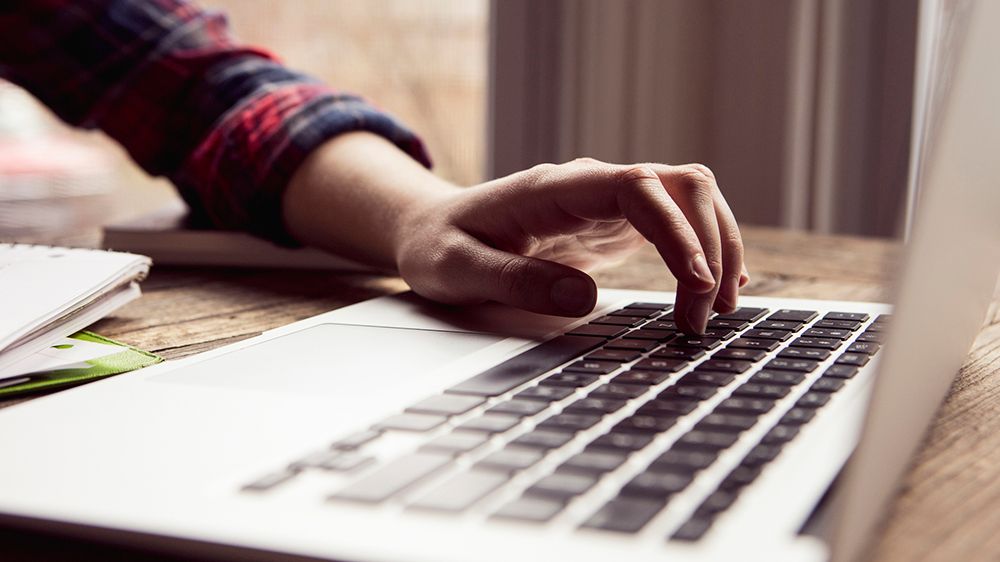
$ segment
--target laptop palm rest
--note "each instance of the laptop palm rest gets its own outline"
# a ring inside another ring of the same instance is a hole
[[[436,371],[461,358],[503,340],[503,336],[476,333],[345,324],[323,324],[279,337],[205,361],[151,377],[150,381],[165,383],[255,390],[315,394],[369,393],[375,388],[412,382],[421,375]]]

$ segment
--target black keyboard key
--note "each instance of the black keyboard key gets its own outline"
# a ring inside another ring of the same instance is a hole
[[[264,492],[272,490],[280,485],[289,481],[300,472],[292,469],[283,469],[268,474],[242,487],[242,491],[255,492]]]
[[[795,438],[799,432],[799,425],[780,424],[772,428],[762,439],[760,443],[772,445],[780,445],[788,442]]]
[[[631,362],[641,357],[641,352],[634,350],[610,349],[600,349],[583,358],[587,361],[612,361],[620,363]]]
[[[831,395],[825,392],[809,391],[800,397],[796,403],[796,407],[812,408],[814,409],[819,408],[826,404],[830,399]]]
[[[711,350],[720,345],[721,339],[696,336],[681,336],[671,341],[671,347],[686,347],[707,350]]]
[[[673,305],[669,303],[653,302],[636,302],[628,305],[627,304],[627,308],[631,308],[648,309],[658,311],[671,310],[673,309]]]
[[[732,470],[730,473],[720,484],[719,488],[728,491],[737,491],[752,483],[759,475],[761,471],[761,466],[749,466],[741,464]]]
[[[794,359],[778,357],[765,364],[765,369],[778,370],[786,370],[807,373],[813,371],[819,365],[819,361],[804,359]]]
[[[604,345],[602,349],[613,350],[629,350],[643,352],[647,352],[657,348],[659,343],[645,340],[625,339],[617,339],[611,341]]]
[[[815,414],[815,410],[811,408],[798,407],[794,407],[787,412],[782,418],[780,423],[784,425],[803,425],[812,419]]]
[[[548,521],[560,512],[566,504],[556,499],[537,496],[523,496],[507,504],[494,514],[493,518],[510,519],[534,522],[544,522]]]
[[[577,413],[564,412],[543,420],[537,427],[541,429],[557,431],[562,431],[575,433],[591,427],[598,423],[602,416],[598,415]]]
[[[574,358],[595,349],[605,342],[600,338],[564,335],[556,337],[499,364],[449,389],[450,393],[479,395],[480,396],[497,396],[513,389]]]
[[[565,371],[549,376],[538,383],[543,386],[559,386],[577,388],[588,386],[598,381],[599,377],[598,375],[576,372],[570,372]]]
[[[856,341],[849,345],[846,351],[850,353],[859,353],[869,355],[873,355],[878,352],[880,346],[878,343],[872,342]]]
[[[564,445],[572,439],[575,434],[558,431],[553,431],[536,429],[517,438],[510,443],[513,445],[527,447],[533,447],[543,449],[555,449]]]
[[[757,416],[750,416],[733,414],[711,413],[700,420],[695,427],[699,430],[718,431],[732,433],[738,433],[746,430],[750,428],[757,422]]]
[[[647,358],[637,363],[632,367],[635,369],[656,371],[675,372],[685,367],[689,363],[685,360],[681,359]]]
[[[444,394],[442,395],[430,397],[415,404],[406,409],[407,412],[418,413],[428,413],[448,416],[462,414],[484,403],[484,398],[474,396],[452,395]]]
[[[677,420],[676,417],[635,414],[619,422],[614,428],[614,432],[634,432],[651,434],[665,431],[674,426]]]
[[[670,449],[665,452],[655,459],[651,466],[667,469],[677,472],[686,472],[693,473],[711,466],[718,456],[719,452],[716,450],[698,450]]]
[[[446,421],[446,417],[421,414],[408,413],[404,413],[389,417],[374,425],[373,429],[377,431],[386,430],[395,430],[419,432],[429,431],[441,425]]]
[[[659,394],[658,398],[664,400],[669,400],[673,398],[679,398],[689,400],[703,400],[713,397],[718,390],[718,386],[705,386],[681,385],[679,384],[674,386],[669,387]]]
[[[707,327],[711,329],[730,329],[736,331],[742,330],[749,325],[749,322],[743,320],[733,319],[727,319],[713,318],[708,321]]]
[[[883,322],[878,322],[876,321],[869,325],[866,330],[866,333],[880,333],[885,332],[888,328],[888,324]]]
[[[750,382],[768,384],[776,384],[794,386],[799,384],[805,379],[805,375],[799,372],[787,371],[768,371],[764,370],[751,377]]]
[[[881,344],[883,342],[884,338],[881,333],[873,332],[868,331],[861,334],[857,337],[856,342],[866,342],[877,343]]]
[[[694,542],[700,540],[710,528],[713,522],[711,518],[695,515],[682,524],[671,536],[671,540],[687,542]]]
[[[698,366],[696,370],[703,371],[710,371],[732,373],[738,374],[743,373],[752,367],[752,362],[748,361],[724,359],[717,359],[713,358],[705,361]]]
[[[613,382],[618,383],[653,386],[660,383],[672,376],[671,372],[667,371],[642,371],[633,369],[617,376],[612,379]]]
[[[693,448],[700,449],[719,450],[727,448],[737,441],[738,436],[733,433],[701,430],[694,429],[680,437],[675,446],[682,448]]]
[[[740,465],[752,467],[765,465],[777,457],[781,450],[780,446],[759,444],[749,451]]]
[[[818,361],[822,361],[828,358],[831,354],[829,350],[815,348],[795,347],[788,347],[778,352],[778,357],[782,358],[803,359],[808,359]]]
[[[614,382],[602,385],[591,391],[587,397],[620,399],[627,400],[635,398],[644,394],[649,390],[649,386],[615,383]]]
[[[450,463],[452,459],[448,456],[424,452],[417,452],[394,460],[378,468],[374,471],[335,494],[330,498],[372,503],[380,502],[409,487]]]
[[[762,350],[731,348],[726,348],[715,352],[712,356],[713,359],[724,359],[741,360],[755,362],[762,360],[766,356],[766,352]]]
[[[563,372],[574,372],[599,375],[609,373],[620,367],[619,362],[605,361],[589,361],[585,360],[578,361],[563,368]]]
[[[691,400],[670,400],[654,399],[642,405],[637,411],[638,414],[654,416],[677,417],[685,415],[697,408],[699,402]]]
[[[612,451],[588,448],[588,449],[568,459],[560,466],[560,470],[575,471],[583,472],[591,474],[601,474],[615,470],[627,460],[627,455],[617,452]]]
[[[791,336],[791,332],[783,330],[765,329],[758,329],[754,328],[746,331],[741,334],[741,338],[749,338],[782,341],[786,340]]]
[[[818,314],[816,311],[804,310],[780,309],[768,317],[768,320],[773,321],[787,321],[803,323],[808,322],[815,318]]]
[[[613,431],[600,436],[591,443],[590,447],[631,452],[639,450],[645,447],[653,440],[654,436],[646,433],[624,432]]]
[[[706,498],[696,511],[697,513],[708,514],[717,514],[729,508],[738,496],[733,492],[722,490],[717,490]]]
[[[749,322],[752,322],[761,318],[767,314],[768,310],[764,308],[742,307],[736,309],[733,313],[721,314],[716,316],[717,319],[741,320]]]
[[[548,403],[544,401],[521,399],[513,399],[499,403],[488,410],[489,413],[498,414],[509,414],[521,417],[531,416],[539,413],[549,407]]]
[[[799,330],[803,324],[798,322],[788,321],[765,320],[756,324],[753,328],[765,330],[780,330],[790,332],[794,332]]]
[[[639,329],[633,330],[623,335],[623,338],[628,339],[638,339],[658,342],[662,343],[672,339],[676,334],[676,332],[661,330],[656,330],[641,328]]]
[[[342,438],[331,444],[331,449],[350,450],[356,449],[372,441],[381,435],[379,431],[366,430],[357,432]]]
[[[611,500],[603,506],[583,524],[583,527],[625,533],[635,533],[642,529],[664,506],[664,502],[646,498],[620,497]]]
[[[646,321],[645,316],[608,315],[591,321],[591,324],[620,326],[627,327],[635,327]]]
[[[623,400],[609,399],[588,397],[575,401],[564,409],[568,412],[603,415],[617,411],[627,403]]]
[[[776,384],[764,384],[748,382],[735,389],[732,396],[780,399],[787,395],[792,387]]]
[[[727,348],[741,348],[768,351],[772,351],[780,346],[780,342],[772,340],[743,338],[741,337],[730,342],[727,346]]]
[[[835,350],[841,346],[842,342],[836,339],[805,337],[800,337],[790,342],[790,346],[797,347],[816,348],[830,350]]]
[[[728,385],[735,379],[734,375],[721,372],[714,372],[697,370],[682,377],[677,383],[678,385],[701,386],[708,386],[719,387]]]
[[[502,433],[512,428],[522,422],[520,417],[509,415],[487,413],[471,419],[459,425],[456,429],[467,431],[473,431],[489,433]]]
[[[862,324],[862,322],[842,320],[831,320],[821,319],[814,324],[813,326],[817,328],[825,328],[846,330],[853,331],[857,330]]]
[[[737,333],[734,331],[729,329],[713,328],[709,328],[704,331],[702,335],[709,338],[716,338],[722,340],[726,340],[734,336]]]
[[[845,380],[831,377],[825,377],[816,381],[810,388],[813,391],[833,393],[839,390],[845,385]]]
[[[568,387],[548,386],[537,386],[530,387],[515,395],[514,399],[528,399],[552,402],[561,400],[575,393],[575,388]]]
[[[679,329],[674,321],[655,320],[649,322],[642,327],[646,329],[664,330],[678,333]]]
[[[664,359],[695,360],[707,355],[701,349],[690,347],[677,347],[667,346],[657,350],[651,354],[651,358]]]
[[[630,308],[626,307],[616,311],[608,313],[609,316],[630,316],[646,318],[652,318],[660,315],[660,311],[650,309]]]
[[[755,415],[763,414],[769,411],[773,408],[775,401],[770,399],[739,397],[732,397],[726,399],[719,403],[715,410],[716,412]]]
[[[509,474],[529,468],[538,462],[543,458],[545,453],[537,448],[517,447],[506,447],[487,456],[481,460],[476,465],[477,468],[503,472]]]
[[[824,319],[833,320],[846,320],[851,321],[864,322],[869,319],[869,315],[865,313],[835,312],[830,312],[824,315]]]
[[[464,510],[498,488],[508,480],[508,476],[502,472],[472,470],[457,475],[437,486],[422,496],[409,506],[413,508],[447,512],[459,512]]]
[[[454,432],[439,437],[421,446],[420,450],[425,451],[436,452],[455,455],[464,453],[475,449],[487,442],[490,435],[480,433],[468,432]]]
[[[835,364],[826,370],[823,375],[825,377],[831,377],[845,379],[853,378],[858,372],[858,367],[849,365],[837,365]]]
[[[855,366],[863,366],[868,363],[871,358],[868,354],[860,353],[844,353],[835,360],[835,364]]]
[[[666,499],[683,490],[692,482],[691,474],[672,472],[660,472],[653,470],[648,470],[635,477],[622,488],[621,495],[648,498]]]
[[[558,471],[550,475],[542,478],[527,490],[527,494],[556,498],[566,501],[586,492],[596,483],[597,478],[591,475],[565,471]]]
[[[628,329],[622,326],[595,324],[585,324],[574,329],[566,334],[570,336],[591,337],[598,337],[606,339],[614,338],[625,334]]]
[[[842,340],[851,336],[851,331],[843,329],[823,328],[819,328],[813,327],[803,332],[802,335],[806,337],[827,338],[838,339]]]

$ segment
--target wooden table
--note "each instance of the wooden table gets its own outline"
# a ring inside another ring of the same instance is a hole
[[[1000,313],[995,312],[976,343],[906,480],[872,556],[873,560],[1000,560],[1000,421]],[[215,348],[324,311],[405,288],[399,279],[338,273],[156,268],[144,285],[144,297],[93,327],[96,331],[173,359]],[[744,294],[850,300],[886,300],[886,284],[898,262],[899,248],[892,242],[860,238],[823,236],[760,228],[746,228],[747,260],[753,279]],[[123,553],[100,545],[0,530],[4,553],[28,559],[122,559]],[[673,290],[674,283],[654,252],[648,247],[623,264],[595,275],[602,287]]]

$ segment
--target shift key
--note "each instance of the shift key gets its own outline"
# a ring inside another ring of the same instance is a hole
[[[418,452],[397,459],[377,469],[372,473],[364,477],[330,497],[334,500],[347,500],[370,503],[380,502],[409,487],[444,466],[451,460],[449,456]]]

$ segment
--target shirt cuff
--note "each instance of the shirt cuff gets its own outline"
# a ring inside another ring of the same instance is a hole
[[[386,138],[429,169],[431,161],[421,140],[394,118],[376,109],[357,96],[338,93],[318,83],[297,83],[282,86],[252,100],[226,115],[199,145],[172,179],[198,217],[222,229],[243,230],[285,246],[301,246],[287,231],[283,221],[282,196],[295,171],[314,149],[337,135],[353,131],[368,131]]]

